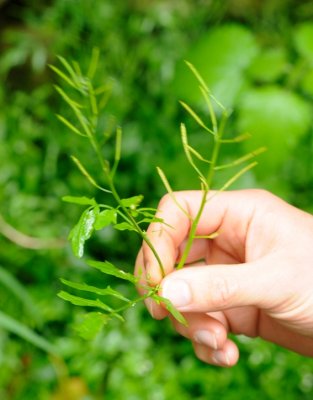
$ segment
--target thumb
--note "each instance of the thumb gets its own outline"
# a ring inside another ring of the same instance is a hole
[[[273,282],[273,277],[271,278],[264,267],[255,263],[238,264],[234,265],[197,266],[187,267],[173,272],[165,277],[161,284],[161,295],[169,299],[176,308],[184,312],[206,312],[222,310],[236,307],[252,305],[262,307],[264,301],[271,303],[269,298],[271,291],[269,287]]]

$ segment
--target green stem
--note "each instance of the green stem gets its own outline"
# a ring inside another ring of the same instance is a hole
[[[177,269],[181,269],[185,265],[187,258],[192,246],[195,236],[197,227],[204,208],[208,191],[209,190],[205,189],[203,191],[203,195],[202,197],[200,206],[196,216],[192,223],[185,248],[179,262],[177,266]]]
[[[207,199],[207,194],[211,188],[213,179],[222,141],[222,138],[227,118],[226,112],[224,112],[222,119],[214,137],[214,144],[211,157],[209,169],[206,182],[207,186],[203,188],[203,193],[199,209],[191,225],[186,245],[182,255],[176,269],[181,269],[185,264],[189,253],[196,235],[196,230],[205,206]]]
[[[133,225],[136,229],[139,234],[149,247],[151,250],[156,259],[158,264],[161,271],[162,277],[165,277],[165,272],[164,267],[159,255],[147,235],[145,231],[142,230],[135,219],[126,207],[123,206],[121,199],[119,196],[113,183],[109,176],[108,177],[110,190],[112,191],[113,196],[117,202],[121,207],[126,216],[128,217]]]
[[[154,294],[158,292],[159,288],[158,286],[155,287],[151,289],[149,286],[149,291],[144,295],[139,297],[123,306],[113,311],[115,312],[111,314],[118,314],[125,311],[126,310],[133,307],[138,303],[150,297]]]
[[[151,250],[158,263],[162,276],[165,277],[165,272],[164,267],[159,255],[145,232],[143,231],[127,208],[123,206],[121,199],[116,189],[111,176],[109,168],[109,165],[105,163],[102,156],[100,151],[98,143],[92,134],[89,139],[94,150],[96,154],[105,176],[107,182],[114,198],[125,214],[129,219],[135,228],[138,233],[147,244]]]

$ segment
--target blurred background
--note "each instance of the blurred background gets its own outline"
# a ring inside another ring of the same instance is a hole
[[[99,47],[101,55],[97,78],[99,82],[111,82],[113,94],[105,112],[107,126],[121,124],[124,132],[123,155],[117,184],[124,197],[144,193],[146,205],[156,206],[165,189],[154,171],[157,164],[163,168],[175,189],[197,188],[197,179],[187,166],[180,143],[179,124],[183,121],[188,125],[192,146],[202,150],[207,145],[205,136],[178,103],[183,99],[202,114],[203,108],[197,86],[183,61],[187,59],[195,64],[218,99],[234,112],[228,126],[229,136],[251,131],[252,138],[243,144],[226,147],[223,152],[224,161],[229,161],[259,146],[267,145],[268,151],[259,157],[259,166],[240,179],[233,188],[261,187],[269,190],[309,212],[313,211],[313,140],[312,122],[313,76],[313,1],[280,0],[50,0],[45,2],[0,0],[0,199],[0,399],[5,400],[96,400],[239,399],[313,399],[313,361],[264,342],[240,337],[236,339],[241,349],[241,357],[237,366],[226,370],[204,365],[194,357],[190,343],[175,334],[167,321],[153,321],[141,305],[129,312],[124,323],[112,323],[91,342],[82,340],[73,329],[84,311],[59,299],[60,277],[78,281],[105,284],[104,277],[73,256],[66,240],[68,233],[79,217],[80,208],[62,202],[61,197],[68,194],[94,196],[94,192],[69,159],[70,154],[79,155],[95,175],[99,174],[92,152],[56,119],[55,114],[68,112],[52,86],[58,81],[48,65],[58,63],[58,54],[87,68],[93,47]],[[125,269],[132,269],[139,241],[135,236],[103,230],[87,244],[87,257],[114,260]],[[216,188],[227,178],[222,173],[215,181]],[[56,347],[61,357],[52,356],[52,345]]]

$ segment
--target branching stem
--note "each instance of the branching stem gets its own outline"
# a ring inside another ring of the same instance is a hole
[[[177,269],[181,269],[185,264],[193,243],[196,237],[196,231],[207,200],[207,196],[212,186],[215,169],[217,163],[223,136],[225,126],[228,116],[224,110],[220,124],[216,127],[216,131],[214,137],[214,144],[208,172],[205,184],[203,184],[202,195],[200,206],[196,215],[191,224],[187,242],[182,255],[177,266]]]

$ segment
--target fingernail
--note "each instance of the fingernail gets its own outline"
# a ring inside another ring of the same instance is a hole
[[[222,351],[214,351],[212,355],[212,360],[217,364],[228,365],[228,366],[230,365],[230,361],[228,356],[227,353],[226,353]]]
[[[216,335],[206,330],[200,330],[195,333],[194,338],[195,341],[200,344],[205,345],[216,350],[217,350],[218,346],[217,345],[217,340]]]
[[[179,280],[169,279],[164,282],[162,289],[162,296],[170,300],[175,307],[183,307],[191,303],[192,297],[190,289],[188,284],[183,280]]]

